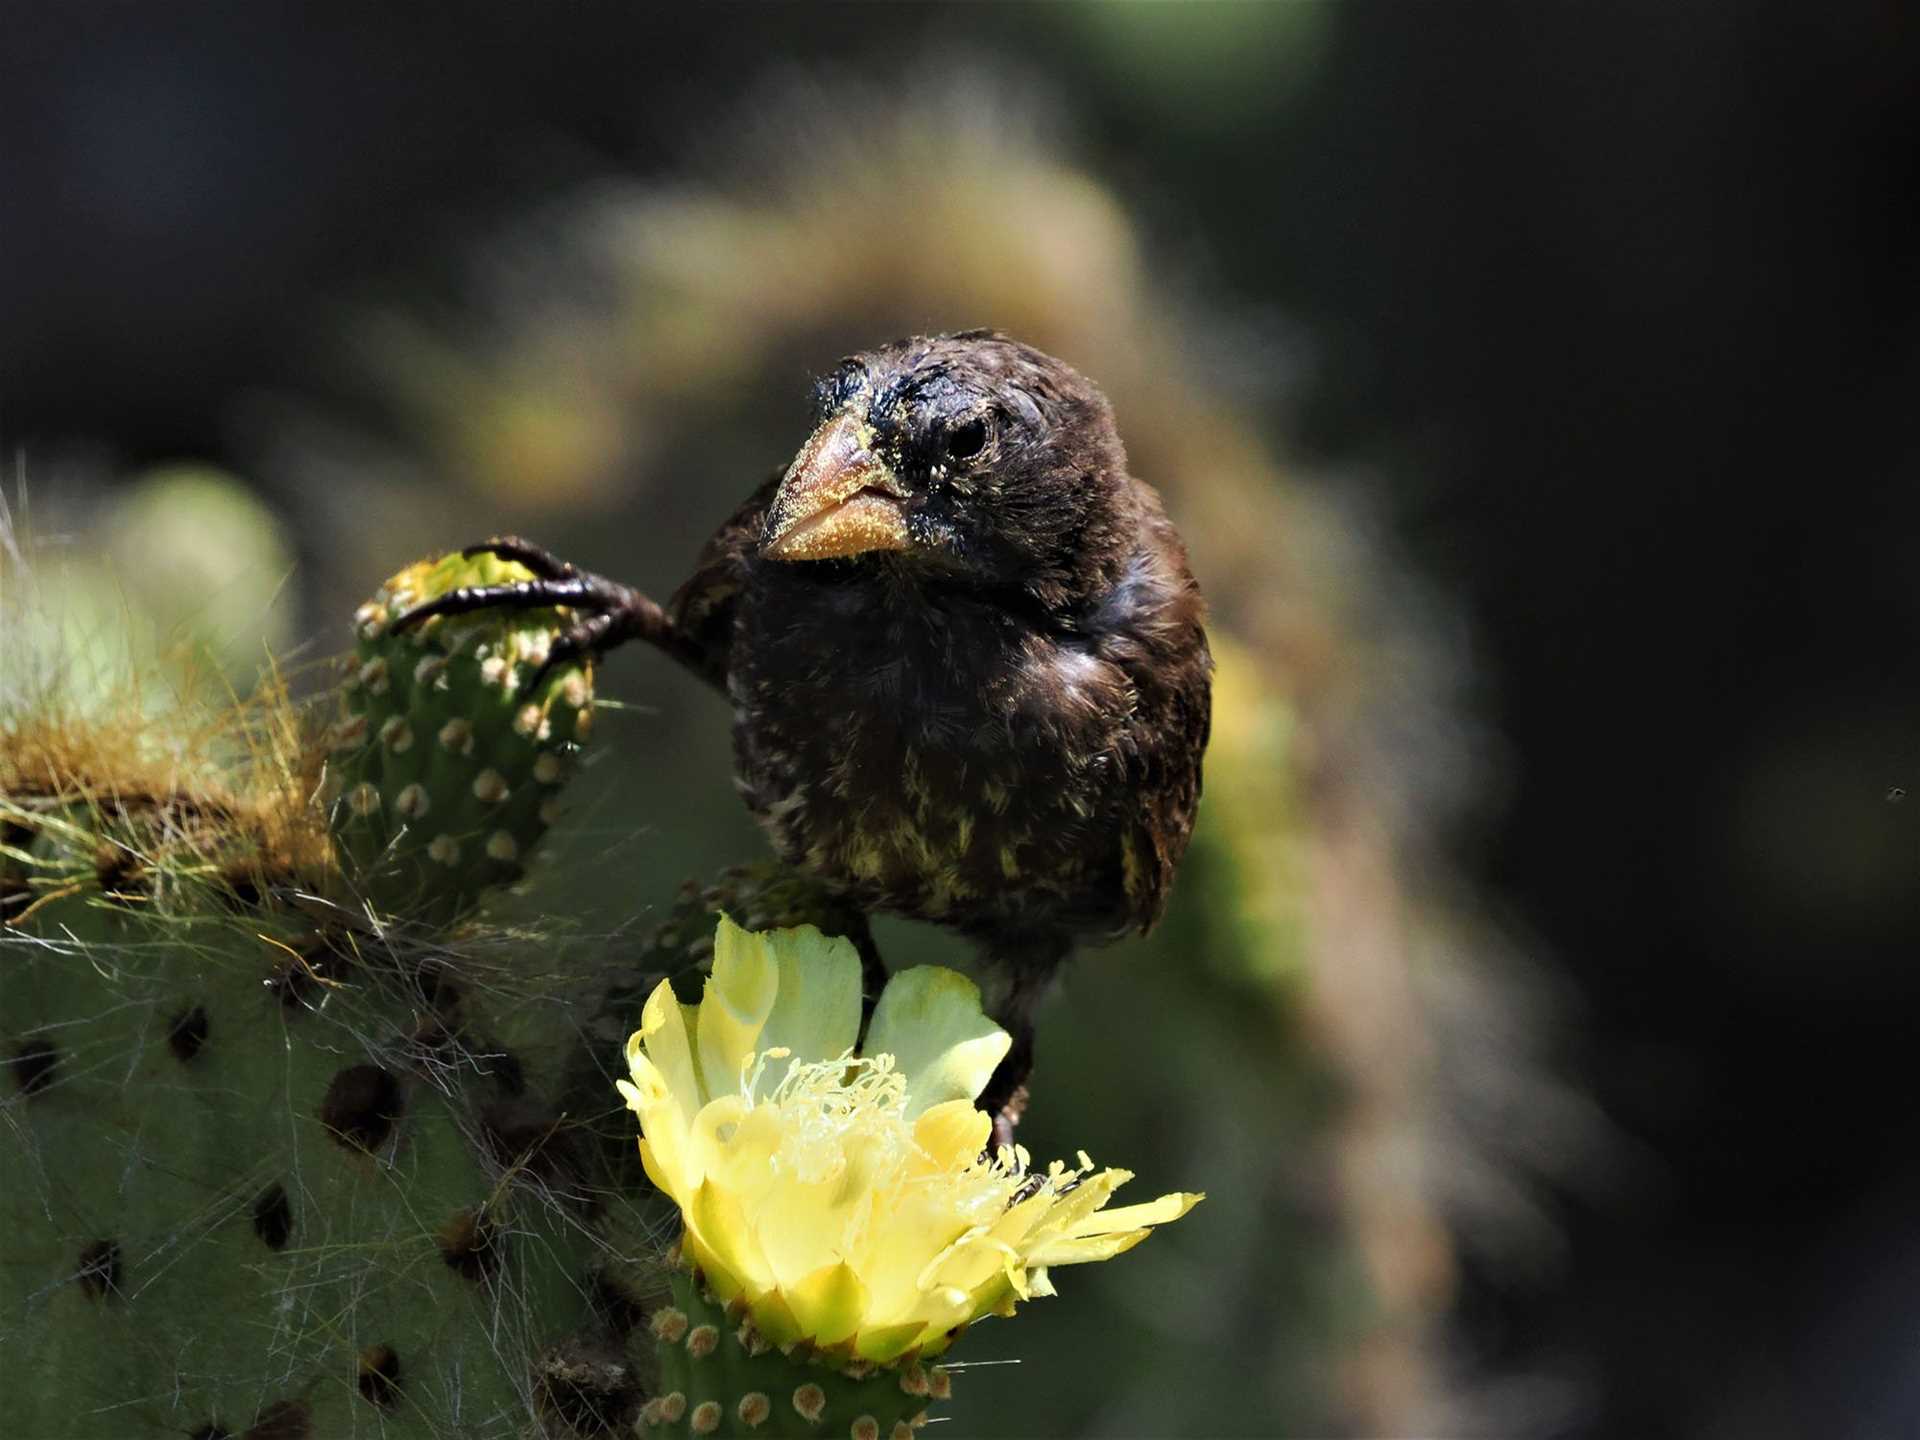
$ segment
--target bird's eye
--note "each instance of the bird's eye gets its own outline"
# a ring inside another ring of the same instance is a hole
[[[951,429],[946,438],[946,451],[952,459],[963,460],[976,456],[985,448],[988,432],[986,419],[982,416],[976,416]]]

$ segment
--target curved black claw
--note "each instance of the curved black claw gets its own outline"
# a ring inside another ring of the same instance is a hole
[[[391,632],[400,633],[439,615],[460,615],[491,608],[534,609],[562,607],[579,613],[577,619],[554,639],[546,658],[523,687],[523,694],[536,689],[555,668],[575,660],[594,658],[630,639],[644,639],[687,663],[694,657],[689,647],[658,604],[634,588],[582,570],[540,546],[516,536],[501,536],[463,549],[465,557],[489,552],[532,569],[536,578],[494,585],[458,587],[411,609],[391,622]]]
[[[390,628],[395,633],[409,629],[437,615],[458,615],[491,608],[530,609],[563,606],[582,608],[590,607],[595,599],[594,577],[576,575],[571,577],[539,578],[496,585],[458,587],[409,610],[394,620]]]
[[[559,579],[573,576],[578,573],[576,567],[558,557],[544,547],[516,535],[505,535],[465,547],[461,553],[464,559],[483,554],[493,554],[501,558],[521,564],[543,579]]]

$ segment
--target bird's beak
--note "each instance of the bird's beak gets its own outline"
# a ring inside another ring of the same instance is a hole
[[[822,424],[807,440],[778,488],[768,514],[762,555],[785,562],[852,556],[872,551],[903,550],[910,544],[902,502],[908,493],[888,466],[868,449],[873,430],[845,409]]]

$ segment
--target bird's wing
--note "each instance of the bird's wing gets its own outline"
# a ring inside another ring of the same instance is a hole
[[[667,607],[672,623],[698,653],[701,674],[714,685],[725,689],[738,597],[745,582],[747,559],[762,541],[765,515],[782,476],[777,472],[735,511],[705,544],[688,579],[672,594]]]
[[[1145,683],[1136,680],[1137,704],[1129,725],[1132,814],[1122,837],[1123,874],[1129,913],[1142,934],[1151,929],[1164,910],[1178,866],[1190,838],[1201,788],[1201,760],[1210,727],[1210,667],[1203,638],[1196,649]]]
[[[1205,604],[1187,566],[1183,547],[1149,491],[1146,497],[1142,544],[1127,577],[1110,598],[1099,650],[1127,675],[1133,698],[1115,746],[1129,782],[1121,820],[1122,874],[1130,920],[1144,935],[1159,920],[1190,837],[1201,788],[1202,757],[1210,730],[1212,661],[1204,634]]]

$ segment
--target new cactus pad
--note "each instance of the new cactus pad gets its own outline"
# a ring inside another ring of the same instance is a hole
[[[420,920],[445,921],[467,909],[485,890],[519,880],[530,852],[556,817],[558,796],[591,725],[591,669],[577,664],[557,665],[533,684],[563,623],[560,611],[488,611],[434,618],[402,632],[393,623],[409,609],[454,589],[528,579],[531,571],[486,553],[421,562],[394,576],[356,615],[357,647],[342,679],[346,713],[333,734],[336,821],[343,867],[357,892],[378,906]]]

